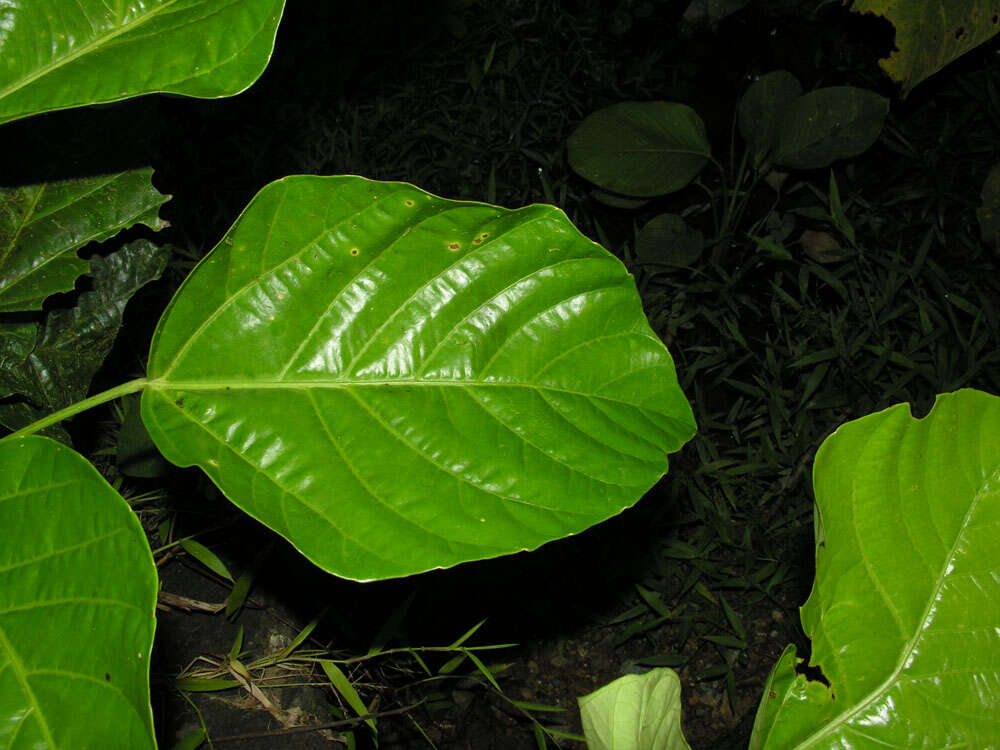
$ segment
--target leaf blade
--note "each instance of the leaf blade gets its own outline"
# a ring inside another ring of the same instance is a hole
[[[996,697],[979,686],[994,683],[1000,675],[1000,638],[994,625],[1000,620],[1000,557],[995,542],[1000,471],[1000,398],[969,389],[939,396],[930,414],[917,421],[904,403],[841,426],[818,450],[814,471],[817,505],[817,575],[812,594],[802,609],[803,628],[813,643],[812,663],[822,668],[831,688],[794,674],[794,648],[786,651],[770,679],[772,704],[759,710],[755,747],[789,747],[808,741],[813,747],[831,747],[863,735],[871,742],[904,745],[916,742],[946,746],[989,744],[998,732]]]
[[[260,75],[269,60],[285,0],[246,0],[221,4],[202,0],[135,2],[110,4],[97,0],[81,0],[71,3],[60,0],[41,0],[4,8],[4,33],[0,41],[0,123],[43,112],[94,103],[109,102],[143,94],[164,92],[208,98],[232,95],[244,90]]]
[[[155,625],[156,571],[142,528],[126,503],[81,456],[48,438],[33,437],[0,442],[0,527],[8,531],[0,557],[0,668],[1,744],[12,741],[11,747],[155,747],[149,693],[149,659]]]
[[[391,577],[536,547],[580,530],[625,508],[666,471],[666,457],[694,432],[693,416],[678,386],[672,360],[643,317],[633,282],[617,260],[580,235],[557,209],[537,205],[513,212],[483,204],[444,201],[403,183],[378,183],[354,177],[296,177],[274,183],[259,194],[224,240],[199,266],[175,297],[155,334],[141,414],[164,456],[181,465],[199,464],[236,504],[284,536],[321,567],[349,578]],[[257,237],[274,238],[254,248]]]

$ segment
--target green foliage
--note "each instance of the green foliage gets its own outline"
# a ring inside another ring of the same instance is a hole
[[[880,65],[893,80],[902,84],[901,96],[905,97],[915,86],[954,60],[995,36],[1000,28],[997,3],[987,0],[899,0],[893,3],[882,0],[855,0],[851,5],[851,10],[858,13],[868,13],[882,16],[895,26],[895,51],[887,58],[880,61]]]
[[[138,223],[144,224],[157,231],[166,225],[158,217],[159,207],[169,199],[151,186],[152,169],[145,168],[118,174],[0,190],[0,313],[41,310],[43,301],[52,294],[72,290],[78,277],[88,272],[90,263],[77,257],[77,251],[88,243],[103,241]]]
[[[711,154],[703,122],[694,110],[683,104],[664,102],[627,102],[610,106],[589,115],[572,134],[567,143],[569,163],[576,172],[605,190],[629,196],[652,197],[676,191],[684,187],[701,171]]]
[[[820,89],[802,95],[779,109],[770,156],[776,164],[794,169],[812,169],[827,166],[840,159],[852,158],[866,151],[877,139],[882,129],[889,105],[889,100],[873,92],[848,86],[839,86]]]
[[[202,0],[157,0],[141,3],[107,3],[100,0],[83,0],[71,3],[60,0],[40,0],[0,8],[0,51],[0,123],[54,110],[95,103],[110,102],[157,91],[207,98],[233,95],[247,88],[260,76],[270,58],[285,0],[247,0],[220,5]]]
[[[671,358],[643,316],[633,281],[619,261],[580,234],[556,208],[536,206],[510,212],[490,205],[446,201],[402,183],[378,183],[354,177],[291,177],[263,189],[216,249],[201,262],[173,299],[154,336],[142,417],[163,455],[180,466],[198,464],[235,503],[285,537],[321,568],[357,581],[393,577],[526,549],[582,530],[630,506],[667,471],[667,457],[695,432],[690,409],[678,387]]]
[[[83,457],[46,437],[0,440],[0,527],[4,530],[0,571],[0,742],[4,748],[155,747],[149,696],[149,668],[155,623],[156,573],[144,532],[132,510]]]
[[[47,415],[76,403],[86,395],[93,377],[108,354],[118,333],[127,301],[143,286],[159,277],[166,265],[169,248],[157,246],[146,240],[137,240],[104,257],[95,257],[90,262],[92,289],[80,294],[74,307],[52,310],[40,321],[0,322],[0,352],[4,365],[0,372],[0,396],[20,394],[29,400],[0,404],[0,423],[14,431]],[[57,424],[47,429],[50,435],[69,445],[68,436]]]
[[[739,169],[729,175],[715,159],[711,159],[720,170],[721,189],[708,192],[715,225],[715,236],[710,240],[716,259],[722,260],[761,179],[778,179],[774,168],[813,169],[858,156],[876,142],[888,111],[888,100],[871,91],[848,86],[828,87],[803,94],[801,84],[790,72],[780,70],[765,74],[752,84],[738,103],[736,118],[747,147]],[[639,209],[645,204],[634,199],[654,197],[681,190],[695,179],[712,156],[702,119],[687,105],[664,102],[624,102],[592,113],[576,128],[567,141],[569,163],[576,172],[603,189],[594,197],[607,205]],[[686,265],[700,253],[699,230],[687,229],[681,217],[664,214],[653,217],[636,239],[637,254],[642,261]],[[793,256],[771,236],[758,237],[753,228],[745,234],[757,248],[773,257],[790,260]],[[670,249],[655,250],[657,242]]]
[[[579,236],[559,211],[538,206],[518,211],[442,200],[407,185],[350,178],[290,178],[266,187],[176,296],[157,333],[148,376],[80,403],[120,324],[121,309],[140,282],[140,259],[163,259],[148,243],[122,266],[123,291],[102,293],[101,258],[90,261],[97,298],[83,292],[72,309],[41,312],[46,296],[70,289],[88,266],[75,253],[91,238],[111,236],[137,218],[155,228],[161,196],[148,188],[142,216],[115,215],[101,228],[102,203],[78,203],[79,184],[32,187],[6,201],[0,229],[0,300],[30,316],[0,320],[0,395],[22,394],[11,427],[60,409],[30,429],[54,425],[82,408],[141,390],[146,418],[165,453],[178,464],[200,464],[236,503],[284,534],[328,570],[359,578],[399,575],[526,548],[580,530],[633,502],[666,468],[666,454],[688,439],[695,425],[667,353],[642,315],[630,278],[618,262]],[[943,383],[955,388],[990,372],[998,323],[986,279],[965,280],[930,257],[931,229],[912,255],[900,250],[866,254],[860,235],[896,234],[878,206],[852,190],[853,172],[823,191],[799,182],[793,208],[756,217],[748,233],[765,253],[745,264],[719,264],[759,180],[773,178],[772,163],[805,169],[860,154],[881,131],[887,102],[868,91],[840,87],[804,94],[791,74],[777,72],[753,85],[738,105],[738,123],[748,147],[742,167],[729,170],[702,210],[716,212],[711,261],[700,259],[705,235],[676,214],[653,216],[637,234],[638,275],[654,330],[669,342],[683,342],[680,370],[704,431],[695,441],[700,467],[671,492],[694,508],[637,591],[641,604],[624,639],[674,621],[720,651],[721,661],[701,675],[734,682],[734,654],[750,648],[748,629],[718,590],[735,588],[769,597],[789,570],[779,547],[762,560],[751,536],[797,525],[805,513],[786,501],[823,430],[887,397],[905,398]],[[696,179],[711,154],[700,117],[682,104],[621,104],[593,114],[570,139],[570,163],[604,189],[593,195],[606,204],[637,208]],[[18,78],[18,52],[40,27],[34,9],[0,11],[23,23],[1,42],[0,85],[3,119],[73,105],[59,93],[79,89],[79,70],[110,100],[156,89],[213,97],[189,75],[213,54],[170,34],[161,37],[185,79],[181,90],[151,83],[148,51],[130,43],[132,32],[156,30],[163,8],[151,5],[102,29],[127,42],[117,47],[100,34],[80,53]],[[468,103],[440,136],[398,127],[403,145],[436,136],[469,192],[484,184],[491,203],[497,198],[497,170],[510,169],[535,177],[546,200],[564,205],[575,189],[549,180],[559,164],[504,93],[527,43],[500,38],[467,65],[469,101],[496,100],[478,124],[505,117],[503,141],[460,152],[452,143]],[[186,691],[240,687],[255,695],[255,671],[294,658],[323,671],[352,727],[365,716],[365,679],[352,665],[393,652],[379,644],[357,661],[300,650],[306,631],[289,648],[258,661],[247,657],[239,637],[225,660],[179,684]],[[232,87],[268,54],[280,7],[249,0],[226,8],[237,27],[226,43],[256,28],[248,56],[203,77]],[[428,670],[416,648],[410,655],[432,681],[462,678],[499,691],[499,665],[486,665],[464,641],[475,629],[441,651],[454,654],[442,667]],[[56,243],[20,230],[34,200],[61,196],[82,233]],[[653,717],[652,736],[680,737],[674,716],[665,722],[629,691],[655,698],[673,677],[635,678],[610,704]],[[786,651],[771,681],[784,694],[830,702],[826,688],[794,675],[795,654]],[[195,40],[219,32],[198,2],[178,10]],[[118,444],[156,455],[132,404],[132,433],[122,430]],[[224,562],[199,542],[165,540],[228,576]],[[14,436],[0,446],[37,446],[41,463],[69,455],[67,448]],[[330,142],[357,150],[366,121],[336,127]],[[551,249],[574,249],[582,274],[545,262]],[[482,447],[483,434],[520,449],[521,465]],[[234,615],[245,599],[253,568],[240,576],[225,610]],[[409,222],[390,200],[408,195],[428,216]],[[824,225],[799,235],[807,261],[785,245],[804,219]],[[552,707],[509,701],[534,721],[540,744],[562,734],[545,730],[528,712]],[[376,555],[334,543],[352,536],[377,541]],[[762,281],[774,291],[767,311],[745,289]],[[658,741],[633,721],[621,729],[642,747]],[[340,439],[361,446],[320,462],[318,443],[337,449]],[[701,613],[670,603],[691,591],[707,603]],[[497,487],[519,503],[483,508],[480,496],[500,497]],[[439,176],[438,165],[409,157],[415,174]],[[148,694],[131,693],[149,735]],[[630,369],[645,360],[667,378],[651,387],[649,373]],[[678,586],[665,583],[667,565],[691,571]],[[657,653],[641,663],[677,666],[680,655]],[[20,686],[0,687],[0,706],[14,706]],[[147,78],[108,67],[112,52]],[[31,258],[49,258],[53,276],[35,272]],[[322,482],[344,493],[332,502],[312,485]],[[798,725],[760,724],[760,733],[800,730]],[[14,265],[26,239],[33,245],[28,264]],[[454,477],[498,465],[463,486]],[[60,731],[82,731],[68,711]],[[918,158],[900,130],[888,134]],[[589,503],[583,518],[571,518],[581,497]],[[629,346],[596,348],[609,335]],[[337,516],[344,499],[362,512]],[[524,248],[530,268],[512,274]],[[59,646],[68,630],[46,631]],[[94,327],[84,347],[73,336]],[[425,505],[410,504],[417,484]],[[118,564],[111,583],[130,572]],[[401,150],[388,138],[381,153]],[[736,565],[719,552],[739,551]],[[374,496],[393,508],[370,507]]]
[[[929,742],[936,746],[986,746],[1000,732],[991,684],[1000,669],[1000,640],[994,626],[1000,618],[1000,552],[992,539],[999,519],[997,477],[1000,470],[1000,398],[970,389],[940,396],[925,419],[913,419],[905,403],[842,425],[818,450],[813,473],[816,493],[816,579],[811,596],[802,609],[803,628],[812,641],[811,665],[820,667],[830,686],[796,673],[795,646],[789,646],[777,663],[766,686],[751,739],[750,748],[910,746]],[[679,734],[658,736],[638,745],[627,738],[638,732],[675,724],[681,698],[676,689],[659,704],[661,713],[649,713],[646,694],[667,680],[668,669],[619,679],[580,701],[590,747],[642,747],[657,750],[686,746]]]
[[[627,675],[578,700],[589,750],[688,750],[689,746],[683,737],[680,719],[680,680],[672,669],[658,668],[641,675]]]
[[[739,130],[753,157],[754,166],[759,168],[770,155],[778,139],[778,131],[784,108],[800,98],[803,93],[802,84],[789,71],[777,70],[761,76],[752,83],[740,100],[737,109]]]
[[[990,691],[980,687],[994,680],[1000,668],[1000,636],[994,626],[1000,619],[1000,551],[994,541],[1000,517],[1000,438],[1000,398],[971,389],[939,396],[931,413],[916,421],[904,403],[843,425],[818,450],[814,470],[816,501],[816,583],[801,613],[804,630],[812,642],[811,665],[819,666],[830,683],[829,691],[794,673],[794,650],[776,666],[766,689],[750,748],[810,746],[839,747],[863,741],[901,746],[929,742],[937,746],[985,746],[1000,733],[1000,723]]]

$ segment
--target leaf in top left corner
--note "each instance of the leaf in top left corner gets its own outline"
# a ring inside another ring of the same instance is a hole
[[[0,189],[0,313],[40,310],[45,299],[54,293],[72,290],[77,278],[89,270],[89,262],[78,257],[77,250],[94,241],[103,241],[140,222],[157,231],[167,225],[158,216],[159,207],[171,197],[160,193],[151,185],[152,169],[145,168],[115,174],[34,185]]]

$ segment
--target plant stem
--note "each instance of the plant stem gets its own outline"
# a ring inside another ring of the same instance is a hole
[[[18,430],[3,438],[3,440],[23,437],[29,435],[96,406],[116,399],[125,395],[143,390],[149,381],[145,378],[139,378],[125,383],[78,402],[44,417],[29,425]]]

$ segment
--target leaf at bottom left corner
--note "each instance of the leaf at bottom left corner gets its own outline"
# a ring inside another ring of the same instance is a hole
[[[141,525],[126,503],[82,456],[48,438],[36,437],[0,441],[0,586],[0,748],[155,748],[149,693],[149,660],[155,624],[156,571]]]

